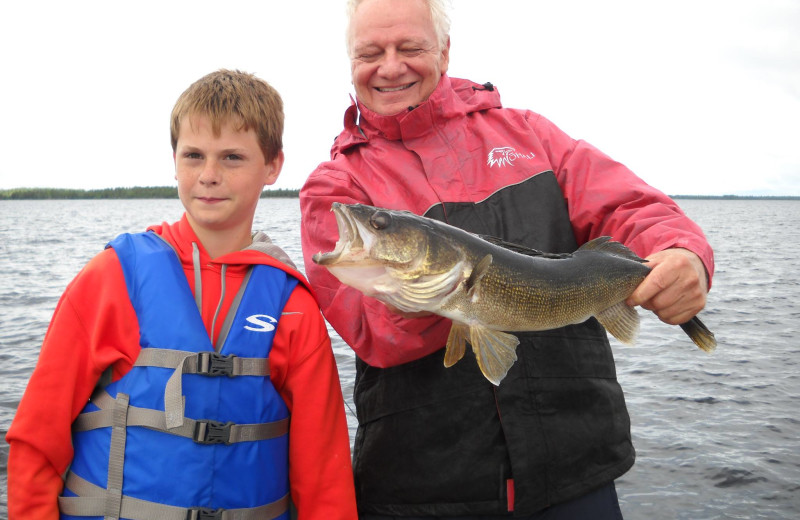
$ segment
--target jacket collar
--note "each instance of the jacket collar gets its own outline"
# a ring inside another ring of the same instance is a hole
[[[452,119],[457,119],[473,112],[502,106],[498,90],[489,84],[482,85],[469,81],[443,75],[437,86],[427,100],[417,106],[393,115],[380,115],[366,107],[360,101],[351,99],[351,106],[346,110],[344,121],[345,128],[334,144],[332,154],[344,151],[354,146],[368,142],[370,138],[378,136],[390,140],[403,140],[421,137],[434,130],[435,126]]]

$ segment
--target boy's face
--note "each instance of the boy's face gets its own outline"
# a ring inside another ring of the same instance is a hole
[[[201,241],[217,233],[249,239],[254,214],[263,186],[275,183],[283,163],[282,151],[273,161],[266,163],[254,130],[238,131],[228,122],[223,125],[219,136],[214,135],[209,119],[205,116],[196,115],[185,118],[181,123],[174,157],[179,196],[185,208],[189,222]]]

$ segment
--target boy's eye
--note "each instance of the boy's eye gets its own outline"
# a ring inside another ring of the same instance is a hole
[[[242,160],[242,158],[240,155],[236,154],[230,154],[225,157],[226,160]]]
[[[201,155],[199,153],[195,152],[189,152],[184,155],[186,159],[200,159],[201,157]]]

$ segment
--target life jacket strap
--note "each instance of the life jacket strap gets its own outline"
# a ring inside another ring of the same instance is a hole
[[[121,507],[125,445],[127,437],[127,416],[129,409],[129,398],[127,394],[119,393],[114,401],[112,412],[112,427],[110,443],[108,467],[107,490],[105,494],[104,514],[106,519],[118,519],[121,515]]]
[[[269,376],[269,360],[265,358],[245,358],[234,355],[225,356],[216,352],[208,351],[192,353],[187,357],[187,351],[153,348],[142,349],[133,366],[152,366],[176,369],[182,362],[183,374],[197,374],[211,376],[220,376],[224,375],[229,377],[242,376]]]
[[[126,397],[125,407],[126,413],[124,418],[128,427],[139,426],[191,439],[200,444],[229,444],[243,442],[265,440],[279,437],[288,433],[289,425],[289,418],[267,423],[243,424],[226,423],[210,420],[195,420],[186,418],[181,426],[174,428],[167,428],[166,413],[158,410],[128,406]],[[103,389],[97,389],[90,400],[99,410],[80,414],[73,423],[73,431],[84,431],[106,427],[116,427],[116,418],[119,412],[117,402],[123,394],[118,394],[116,399],[112,397]]]
[[[278,518],[289,509],[289,494],[273,502],[253,508],[227,509],[214,509],[199,507],[185,508],[147,501],[124,495],[120,497],[120,510],[118,516],[114,517],[135,520],[267,520]],[[59,509],[63,514],[75,516],[101,516],[105,514],[106,490],[70,472],[67,477],[65,487],[77,495],[76,497],[58,497]]]
[[[269,376],[268,358],[241,358],[237,356],[224,356],[214,352],[191,352],[171,349],[143,348],[133,366],[151,366],[174,369],[174,372],[167,382],[164,395],[167,428],[178,428],[184,424],[184,398],[182,394],[182,374],[199,374],[213,377],[223,375],[230,377],[239,376]]]

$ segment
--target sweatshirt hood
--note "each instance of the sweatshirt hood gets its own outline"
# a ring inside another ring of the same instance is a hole
[[[199,261],[202,265],[217,264],[226,264],[231,268],[244,270],[252,265],[265,264],[280,267],[285,266],[296,272],[296,267],[288,255],[280,247],[273,243],[267,234],[261,231],[256,231],[252,236],[252,243],[244,249],[226,254],[216,258],[212,259],[196,235],[184,213],[179,221],[171,224],[165,222],[160,225],[149,226],[148,230],[160,235],[170,243],[184,265],[191,265],[196,261],[196,257],[199,253]]]

